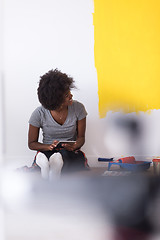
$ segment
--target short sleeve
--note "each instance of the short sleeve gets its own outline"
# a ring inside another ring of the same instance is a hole
[[[39,107],[35,109],[31,115],[30,119],[29,120],[29,124],[30,124],[36,127],[40,128],[41,126],[41,112]]]
[[[79,120],[80,120],[86,117],[87,116],[87,112],[83,104],[79,102],[75,102],[75,107],[76,115],[78,119]]]

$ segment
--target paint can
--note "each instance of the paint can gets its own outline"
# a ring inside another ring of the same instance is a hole
[[[153,159],[152,162],[153,162],[153,166],[154,174],[159,175],[160,175],[160,159],[156,158],[158,159]]]

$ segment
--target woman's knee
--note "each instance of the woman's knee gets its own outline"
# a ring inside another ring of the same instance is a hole
[[[63,162],[62,155],[58,152],[59,153],[54,153],[49,159],[50,166],[53,167],[62,168],[64,163]]]
[[[43,167],[41,166],[46,167],[50,166],[49,165],[49,163],[47,157],[44,155],[46,154],[44,154],[40,152],[39,152],[36,157],[36,162],[38,166]]]

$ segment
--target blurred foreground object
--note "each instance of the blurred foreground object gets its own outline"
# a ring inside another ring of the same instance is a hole
[[[16,174],[5,173],[2,182],[2,197],[4,202],[5,216],[5,240],[49,240],[53,239],[60,240],[79,240],[83,239],[92,240],[147,240],[155,235],[159,235],[160,217],[159,197],[160,195],[160,177],[145,177],[140,175],[120,177],[77,177],[69,175],[55,181],[51,182],[42,179],[37,175],[14,173]]]

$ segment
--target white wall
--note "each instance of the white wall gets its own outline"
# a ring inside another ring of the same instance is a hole
[[[2,87],[3,89],[2,85],[3,87],[2,80],[2,75],[0,75],[0,113],[1,111],[0,120],[0,164],[2,163],[3,159],[3,115],[2,117],[3,109],[3,104],[2,100],[3,102],[2,93]],[[0,71],[1,74],[3,72],[1,71]]]
[[[79,90],[74,91],[74,97],[84,103],[89,114],[88,119],[98,114],[98,105],[97,86],[96,71],[94,67],[94,36],[92,20],[93,4],[92,0],[83,0],[79,1],[71,0],[22,0],[5,0],[4,7],[4,49],[5,95],[6,127],[5,132],[6,137],[5,148],[5,154],[7,159],[22,159],[30,157],[31,160],[34,153],[29,150],[27,146],[27,140],[28,120],[32,112],[39,104],[37,98],[37,89],[39,76],[51,69],[57,68],[69,74],[74,77],[77,86]]]
[[[96,70],[94,64],[94,31],[92,14],[94,10],[93,1],[91,0],[27,0],[5,0],[3,9],[4,35],[3,33],[4,45],[3,49],[4,53],[3,69],[5,84],[4,88],[5,130],[4,144],[5,148],[5,159],[11,162],[18,162],[19,165],[27,164],[31,164],[35,152],[29,150],[27,146],[27,142],[28,120],[32,112],[39,104],[37,98],[37,89],[39,77],[46,72],[51,69],[57,68],[69,74],[74,78],[79,89],[73,92],[74,98],[84,103],[88,112],[87,124],[86,143],[83,149],[89,158],[92,165],[97,164],[97,157],[108,157],[129,154],[158,155],[160,147],[158,140],[160,131],[159,122],[160,115],[158,110],[150,115],[141,113],[138,117],[133,114],[136,119],[140,117],[144,130],[141,136],[140,146],[143,145],[144,152],[139,151],[139,147],[132,148],[132,140],[128,139],[128,133],[123,133],[114,123],[117,118],[121,117],[121,113],[115,113],[109,112],[106,119],[99,119],[98,110],[98,91]]]
[[[2,163],[3,157],[3,40],[2,35],[3,37],[3,4],[2,0],[0,0],[0,114],[1,112],[0,117],[0,164]]]

